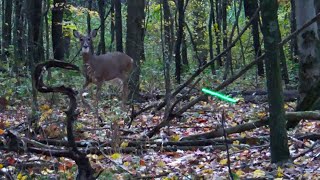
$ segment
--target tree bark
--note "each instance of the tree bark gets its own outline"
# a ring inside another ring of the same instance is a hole
[[[100,31],[100,40],[99,47],[100,51],[98,51],[99,53],[104,54],[106,53],[105,36],[105,20],[104,22],[105,14],[105,0],[98,0],[99,15],[100,19],[100,26],[101,24]]]
[[[116,50],[122,52],[123,52],[123,48],[122,35],[122,23],[121,6],[121,0],[114,0],[115,14],[115,23],[116,39]]]
[[[130,91],[129,98],[132,100],[138,100],[139,96],[140,77],[140,62],[141,62],[143,58],[144,44],[144,30],[143,23],[145,16],[144,9],[145,5],[145,1],[143,0],[131,0],[126,3],[128,3],[127,12],[128,15],[127,20],[127,26],[126,49],[126,54],[133,58],[134,62],[134,66],[133,71],[131,77],[129,81],[129,87]]]
[[[109,51],[113,51],[114,47],[115,31],[115,21],[114,12],[114,8],[115,0],[111,0],[111,16],[110,27],[110,31],[111,41],[109,47]]]
[[[7,61],[7,57],[9,56],[9,45],[11,44],[11,40],[12,36],[11,37],[12,17],[13,4],[12,0],[4,0],[3,8],[4,10],[2,15],[4,16],[2,26],[3,30],[2,31],[2,54],[4,58],[5,61]]]
[[[319,81],[320,77],[320,53],[319,49],[320,45],[319,42],[318,27],[316,23],[309,26],[298,35],[299,64],[299,84],[298,90],[299,92],[298,103],[296,111],[302,111],[316,109],[320,109],[319,87],[320,85]],[[307,0],[302,2],[300,1],[295,1],[296,5],[296,15],[297,29],[301,28],[304,24],[314,17],[316,12],[315,12],[313,0]],[[293,128],[299,123],[297,122],[293,123],[288,123],[288,128]]]
[[[277,0],[260,0],[261,6],[262,28],[262,32],[264,37],[265,57],[266,72],[268,93],[269,113],[270,140],[271,156],[271,162],[278,162],[287,161],[290,157],[288,146],[288,141],[286,127],[286,120],[285,116],[283,94],[281,77],[280,60],[279,44],[280,40],[278,36],[274,36],[279,28],[277,19],[278,5]]]
[[[296,15],[295,8],[296,8],[295,4],[295,0],[290,0],[291,6],[290,21],[290,25],[291,33],[292,33],[297,30],[296,19]],[[290,42],[290,52],[291,60],[296,63],[298,62],[297,55],[298,55],[298,51],[297,38],[293,38]],[[316,1],[314,2],[318,2],[320,1]],[[319,4],[320,6],[320,3]]]
[[[53,1],[52,16],[52,38],[53,54],[55,59],[59,60],[63,60],[64,58],[64,53],[63,34],[62,29],[63,13],[66,1],[67,0],[55,0]]]
[[[221,0],[216,0],[215,2],[216,18],[217,27],[214,28],[215,32],[216,40],[216,53],[219,54],[221,53],[220,47],[221,43],[221,38],[222,34],[220,33],[221,31],[221,18],[222,20],[221,15],[222,15],[221,10]],[[222,58],[220,56],[217,60],[217,64],[220,66],[223,66]]]
[[[253,39],[253,44],[255,55],[255,57],[257,57],[261,56],[260,37],[259,36],[259,24],[258,19],[259,21],[259,15],[257,18],[256,16],[252,22],[251,28],[252,26],[252,31],[251,31]],[[245,14],[249,19],[252,18],[255,11],[258,7],[258,2],[255,0],[245,0],[244,2]],[[260,76],[264,76],[264,66],[263,61],[262,61],[257,64],[258,74]]]
[[[196,49],[198,52],[199,63],[199,67],[206,63],[208,56],[207,58],[208,52],[208,47],[206,46],[206,42],[207,42],[205,37],[206,29],[206,13],[204,10],[206,6],[206,1],[198,0],[194,1],[193,2],[193,8],[194,8],[192,13],[195,18],[193,23],[194,31],[193,35]]]
[[[213,40],[212,29],[212,25],[216,23],[215,22],[214,7],[213,0],[210,0],[210,14],[208,26],[209,36],[209,54],[210,60],[214,58],[213,45]],[[213,75],[216,74],[215,69],[215,64],[214,62],[211,66],[211,72]]]
[[[184,8],[183,10],[184,4],[184,0],[180,0],[177,2],[178,16],[178,23],[177,38],[175,45],[175,75],[177,83],[180,84],[181,80],[181,47],[183,35],[184,16]]]
[[[14,55],[15,59],[14,61],[14,65],[13,69],[17,76],[20,72],[20,67],[24,61],[24,57],[23,34],[24,32],[23,23],[22,6],[24,1],[19,0],[15,0],[15,5],[14,3],[15,9],[14,28],[13,36],[14,42]]]

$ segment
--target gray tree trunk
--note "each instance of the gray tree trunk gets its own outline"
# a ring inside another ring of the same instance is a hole
[[[261,6],[262,27],[262,31],[264,39],[265,57],[266,74],[267,80],[268,97],[270,120],[269,124],[270,130],[270,138],[271,160],[273,163],[278,162],[287,161],[290,157],[288,146],[288,141],[287,137],[286,124],[283,95],[281,76],[280,62],[280,58],[279,45],[280,40],[278,36],[274,36],[277,32],[278,27],[277,18],[278,5],[277,0],[260,0]]]
[[[298,43],[299,71],[299,86],[298,88],[299,92],[298,103],[296,111],[304,111],[309,110],[320,109],[320,104],[319,91],[317,87],[319,86],[320,74],[320,53],[319,49],[320,45],[319,42],[318,27],[317,23],[313,23],[313,24],[309,26],[303,31],[298,35]],[[301,28],[303,25],[305,23],[315,16],[314,4],[313,0],[308,0],[302,1],[296,0],[296,15],[297,29]],[[299,122],[291,122],[287,124],[287,128],[292,128],[296,126]]]

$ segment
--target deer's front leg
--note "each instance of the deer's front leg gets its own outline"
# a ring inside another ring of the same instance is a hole
[[[86,78],[85,85],[84,83],[82,90],[81,88],[80,95],[81,101],[87,108],[92,109],[90,106],[85,100],[83,96],[83,94],[86,90],[88,86],[90,83],[91,82],[87,79]]]
[[[98,112],[99,105],[100,93],[102,85],[102,83],[98,83],[96,88],[97,88],[96,90],[95,105],[95,113],[96,117],[100,122],[102,125],[103,121],[102,119],[99,115],[99,110]]]
[[[126,79],[124,80],[122,80],[123,87],[122,88],[122,97],[121,108],[124,112],[126,109],[126,103],[128,96],[128,80]]]

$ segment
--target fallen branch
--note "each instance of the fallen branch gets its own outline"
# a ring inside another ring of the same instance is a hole
[[[316,120],[320,120],[320,112],[318,111],[306,111],[304,112],[288,112],[285,114],[288,122],[294,121],[298,121],[302,119]],[[267,118],[254,122],[244,124],[229,128],[226,128],[226,132],[229,136],[229,134],[238,133],[245,131],[251,130],[259,127],[268,125],[268,121]],[[204,133],[193,135],[192,135],[182,138],[182,141],[188,140],[203,139],[207,139],[221,137],[223,136],[223,130],[224,129],[220,128],[219,129]]]

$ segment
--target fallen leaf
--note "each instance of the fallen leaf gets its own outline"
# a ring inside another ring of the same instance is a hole
[[[128,147],[128,143],[129,142],[126,141],[122,142],[120,146],[121,148],[125,148]]]
[[[284,170],[280,167],[278,167],[277,170],[277,177],[278,177],[282,178],[284,175]]]
[[[258,169],[253,172],[253,177],[256,178],[260,178],[265,176],[265,172],[261,170]]]
[[[228,161],[227,159],[222,159],[222,161],[221,159],[219,163],[222,165],[226,165]]]
[[[111,158],[114,160],[121,158],[121,154],[117,153],[115,153],[111,155]]]

